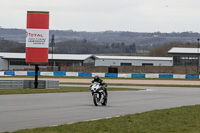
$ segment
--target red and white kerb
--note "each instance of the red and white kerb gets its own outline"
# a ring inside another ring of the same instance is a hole
[[[48,57],[49,39],[49,12],[33,11],[28,11],[27,14],[27,20],[26,39],[26,62],[31,63],[37,64],[42,63],[48,63]]]

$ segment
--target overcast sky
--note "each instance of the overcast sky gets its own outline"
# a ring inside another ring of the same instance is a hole
[[[0,0],[0,26],[3,28],[19,28],[26,29],[26,17],[27,11],[50,11],[50,29],[55,30],[64,30],[87,31],[104,31],[108,30],[119,31],[147,32],[180,32],[187,31],[200,32],[200,0]]]

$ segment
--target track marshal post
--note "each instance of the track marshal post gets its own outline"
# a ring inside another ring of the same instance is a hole
[[[48,58],[49,40],[49,12],[41,11],[27,11],[27,19],[26,38],[26,62],[31,64],[35,64],[35,83],[34,81],[35,88],[38,88],[38,73],[39,69],[38,64],[41,64],[48,63]]]

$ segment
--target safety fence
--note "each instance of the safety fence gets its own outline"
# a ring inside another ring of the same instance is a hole
[[[74,72],[38,72],[39,76],[64,76],[85,77],[95,77],[93,76],[98,75],[100,77],[106,77],[123,78],[160,78],[177,79],[199,79],[199,75],[195,75],[181,74],[140,74],[134,73],[136,74],[126,73],[92,73]],[[0,74],[0,76],[34,76],[35,74],[35,72],[23,71],[1,71]]]
[[[0,80],[0,90],[1,88],[5,89],[9,88],[10,89],[18,89],[31,88],[35,88],[34,82],[36,81],[32,80]],[[38,83],[38,87],[36,88],[41,89],[55,89],[59,88],[59,81],[49,80],[39,80]]]

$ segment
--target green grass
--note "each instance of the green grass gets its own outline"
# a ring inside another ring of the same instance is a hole
[[[88,92],[90,91],[89,87],[60,87],[60,89],[0,89],[0,95],[15,94],[28,94],[43,93],[59,93],[74,92]],[[141,89],[137,89],[121,88],[108,88],[108,91],[119,91],[134,90],[143,90]]]
[[[167,84],[108,84],[111,85],[116,85],[121,86],[119,85],[123,86],[121,85],[125,86],[123,85],[128,86],[149,86],[162,87],[200,87],[200,85],[181,85]]]
[[[110,83],[109,82],[108,87],[111,85],[124,86],[148,86],[163,87],[200,87],[200,85],[180,85],[166,84],[131,84],[123,83],[125,84],[121,83]],[[90,83],[76,83],[70,82],[72,83],[68,82],[69,83],[64,82],[60,82],[60,84],[73,84],[86,85],[90,85]]]
[[[38,128],[34,129],[20,130],[12,133],[199,133],[200,131],[200,105],[196,105],[194,106],[187,106],[176,108],[160,110],[151,111],[143,113],[140,113],[132,115],[127,115],[119,117],[112,118],[86,122],[78,122],[78,123],[62,125],[54,127],[50,127]]]

